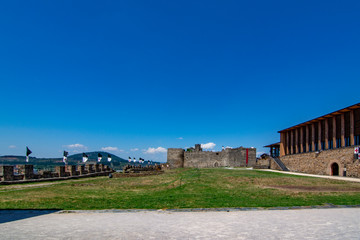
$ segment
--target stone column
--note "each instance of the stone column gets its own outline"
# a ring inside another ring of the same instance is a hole
[[[312,147],[312,151],[315,151],[315,124],[313,123],[311,124],[312,132],[311,141]]]
[[[99,165],[100,172],[103,171],[103,164],[101,162]]]
[[[298,142],[298,129],[294,129],[295,143],[295,153],[299,153]]]
[[[14,166],[2,166],[3,170],[3,180],[6,181],[13,181],[14,179]]]
[[[318,134],[317,132],[318,136],[318,148],[319,150],[323,150],[321,146],[321,136],[322,132],[320,131],[322,131],[321,126],[321,119],[318,123]]]
[[[351,110],[350,113],[350,145],[353,146],[354,144],[354,110]]]
[[[337,148],[336,135],[336,122],[337,124],[336,120],[336,116],[334,116],[333,119],[333,147],[334,149]]]
[[[93,169],[94,164],[86,164],[86,166],[88,173],[94,173],[95,172],[94,167]]]
[[[341,115],[341,147],[345,147],[345,115],[343,112]]]
[[[68,173],[69,172],[71,176],[76,176],[77,175],[76,166],[74,165],[68,165],[67,168]]]
[[[309,125],[306,125],[305,131],[306,133],[306,152],[309,152],[309,138],[310,140],[309,135]]]
[[[65,166],[56,166],[55,170],[57,171],[55,172],[59,174],[59,177],[66,177]]]
[[[303,127],[300,127],[299,131],[300,129],[300,152],[303,153],[304,152],[303,145],[303,139],[304,141],[303,136]]]
[[[103,163],[102,168],[102,172],[106,171],[106,167]]]
[[[330,119],[325,119],[325,126],[324,124],[325,130],[324,128],[325,134],[325,149],[329,149],[328,139],[329,133],[328,120]]]
[[[78,170],[81,176],[82,175],[87,174],[87,172],[84,165],[78,165],[77,168],[78,166]]]
[[[25,168],[25,172],[24,179],[32,179],[34,177],[33,166],[34,165],[25,165],[24,168]]]
[[[283,145],[287,145],[285,143],[285,132],[281,132],[280,135],[280,157],[284,156],[285,154],[285,146]]]
[[[101,171],[100,168],[99,164],[95,164],[95,172],[100,172]]]

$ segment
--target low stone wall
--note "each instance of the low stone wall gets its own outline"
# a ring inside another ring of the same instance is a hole
[[[161,170],[162,171],[152,171],[136,173],[114,173],[112,174],[114,178],[120,178],[135,177],[139,177],[155,175],[159,175],[165,172]]]
[[[270,158],[268,157],[266,158],[258,159],[256,162],[256,166],[255,164],[254,169],[269,169],[270,167]]]
[[[137,173],[148,172],[161,171],[162,169],[161,165],[153,165],[145,166],[137,165],[139,166],[129,165],[125,165],[123,169],[123,173]]]
[[[259,159],[254,167],[254,169],[267,169],[280,170],[280,171],[282,170],[274,160],[272,157],[268,156],[262,159]]]
[[[108,166],[89,164],[77,166],[80,171],[76,171],[76,166],[58,166],[55,168],[55,172],[49,171],[39,171],[38,175],[33,173],[33,165],[22,165],[18,167],[24,170],[23,174],[14,174],[14,166],[9,166],[5,165],[0,167],[0,174],[1,179],[0,184],[4,184],[25,183],[29,182],[50,181],[62,180],[80,178],[86,177],[105,176],[114,171]],[[90,169],[90,173],[85,170]]]
[[[269,167],[270,169],[282,171],[281,167],[277,164],[273,158],[269,157],[269,163],[270,163]]]
[[[332,175],[332,171],[331,167],[333,163],[337,163],[339,167],[339,176],[344,176],[344,171],[346,167],[346,176],[351,177],[360,177],[360,160],[354,160],[354,146],[351,147],[347,147],[329,150],[325,150],[317,153],[316,152],[304,153],[289,155],[281,157],[280,159],[286,166],[290,171],[297,172],[307,173],[311,174],[328,175]],[[275,167],[272,163],[270,168],[275,169]]]

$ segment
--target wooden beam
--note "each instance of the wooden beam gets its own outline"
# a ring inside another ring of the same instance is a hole
[[[350,145],[353,146],[354,144],[354,113],[353,109],[350,113]]]

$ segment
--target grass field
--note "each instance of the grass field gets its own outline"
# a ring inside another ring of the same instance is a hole
[[[259,207],[302,206],[331,204],[340,205],[360,205],[360,184],[342,181],[298,176],[269,172],[241,169],[175,169],[160,175],[132,178],[111,178],[103,177],[55,182],[0,186],[0,209],[64,209],[68,210],[77,209],[158,209],[183,208]]]

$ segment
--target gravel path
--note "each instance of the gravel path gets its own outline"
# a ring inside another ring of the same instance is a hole
[[[359,182],[360,184],[360,178],[344,177],[338,176],[320,175],[310,174],[294,172],[286,171],[282,171],[267,169],[257,169],[255,170],[262,171],[266,171],[280,173],[293,175],[304,176],[313,177],[322,178],[338,180],[347,181],[355,182]]]
[[[0,223],[1,239],[360,239],[360,208],[342,208],[340,209],[318,209],[284,210],[233,211],[227,212],[210,211],[202,212],[141,211],[131,211],[115,212],[84,211],[76,213],[69,213],[26,211],[0,211]]]

